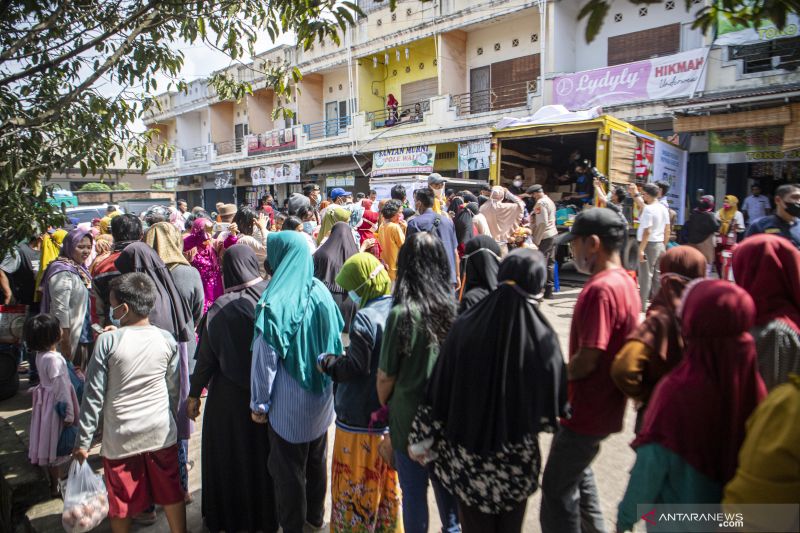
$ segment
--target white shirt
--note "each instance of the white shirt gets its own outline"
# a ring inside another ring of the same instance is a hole
[[[639,226],[637,232],[637,240],[641,243],[643,235],[645,229],[650,229],[648,242],[664,242],[665,230],[670,220],[669,212],[667,208],[659,202],[654,202],[645,206],[639,218]]]
[[[745,198],[742,207],[742,211],[747,211],[750,223],[751,223],[760,218],[766,216],[767,212],[771,207],[769,200],[766,196],[762,195],[756,196],[750,195]]]

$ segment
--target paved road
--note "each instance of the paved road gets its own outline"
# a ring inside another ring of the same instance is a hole
[[[600,454],[593,465],[600,493],[600,498],[609,533],[613,532],[616,514],[616,507],[624,492],[627,483],[628,473],[634,461],[634,454],[628,445],[632,441],[634,416],[633,410],[629,408],[625,422],[625,429],[622,433],[612,436],[603,443]],[[578,291],[577,289],[566,289],[553,300],[545,302],[542,306],[543,311],[557,332],[561,341],[562,349],[566,352],[571,317]],[[195,464],[190,473],[190,487],[193,492],[195,500],[188,508],[189,530],[193,532],[202,531],[202,520],[200,514],[200,428],[198,426],[190,445],[190,459]],[[540,532],[539,517],[540,497],[538,491],[529,499],[524,527],[524,532]],[[441,527],[432,493],[429,490],[429,507],[431,511],[431,524],[430,531],[437,532]],[[135,530],[155,532],[168,531],[163,515],[160,515],[158,524],[147,527],[135,527]],[[547,459],[551,441],[551,435],[541,435],[540,442],[543,461]],[[329,433],[329,451],[333,446],[333,429]],[[102,525],[95,531],[109,531],[107,523]]]

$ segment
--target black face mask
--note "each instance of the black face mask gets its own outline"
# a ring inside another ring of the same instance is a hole
[[[784,202],[786,212],[790,215],[794,217],[800,217],[800,202],[788,203],[790,202]]]

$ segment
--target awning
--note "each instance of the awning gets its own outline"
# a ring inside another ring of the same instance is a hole
[[[346,172],[356,171],[360,172],[359,166],[352,156],[341,157],[331,158],[325,160],[305,173],[307,175],[321,175],[338,174]],[[358,161],[366,173],[369,173],[369,160],[362,158],[358,158]]]
[[[790,105],[782,106],[735,113],[729,113],[700,116],[679,116],[675,118],[673,130],[677,133],[681,133],[715,131],[788,125],[793,120]]]

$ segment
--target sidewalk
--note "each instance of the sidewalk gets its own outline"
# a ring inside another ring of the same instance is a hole
[[[628,445],[633,439],[633,425],[635,417],[633,409],[629,407],[623,432],[612,436],[605,441],[594,464],[594,469],[600,495],[600,499],[608,531],[615,531],[616,508],[623,495],[635,456]],[[570,322],[579,290],[563,287],[562,292],[556,294],[554,299],[543,303],[542,310],[559,336],[565,357],[568,345]],[[30,417],[30,393],[27,388],[27,380],[22,378],[20,391],[15,397],[0,403],[0,423],[5,421],[16,431],[25,447],[23,456],[27,455],[28,433]],[[27,514],[32,529],[17,529],[20,531],[63,532],[60,521],[63,503],[59,500],[49,500],[46,480],[41,476],[42,498],[46,501],[31,508]],[[190,442],[190,461],[194,461],[194,466],[190,471],[190,488],[195,501],[187,507],[188,530],[192,532],[203,532],[201,512],[200,461],[200,438],[201,424],[198,424]],[[523,530],[528,533],[541,531],[539,524],[540,494],[538,490],[529,500]],[[133,531],[166,532],[168,528],[163,513],[159,513],[157,524],[149,526],[135,526]],[[429,491],[428,501],[431,512],[430,531],[439,531],[441,527],[432,491]],[[539,437],[543,465],[545,463],[552,439],[552,435],[544,434]],[[91,464],[99,470],[99,447],[94,447],[90,459]],[[330,464],[334,433],[331,428],[328,435],[329,443],[328,459]],[[106,521],[93,531],[104,532],[111,531]],[[10,453],[0,449],[0,455]],[[330,502],[326,501],[326,508],[330,510]]]

